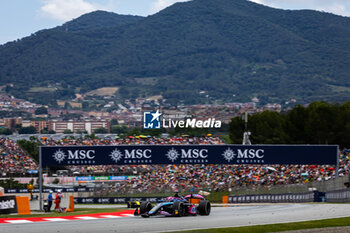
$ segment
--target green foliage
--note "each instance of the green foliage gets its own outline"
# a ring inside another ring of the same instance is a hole
[[[38,115],[44,114],[48,114],[48,111],[46,107],[42,106],[43,107],[40,107],[35,110],[35,114]]]
[[[77,130],[76,133],[81,134],[86,134],[89,133],[85,130]]]
[[[111,126],[118,125],[118,120],[116,119],[111,119],[110,124]]]
[[[137,136],[141,134],[141,130],[138,128],[136,127],[134,128],[127,133],[128,136]]]
[[[350,217],[344,217],[342,218],[338,218],[317,220],[309,221],[297,222],[270,224],[259,225],[238,227],[220,228],[208,229],[180,231],[173,233],[243,233],[241,232],[248,233],[260,233],[283,232],[335,232],[339,230],[341,232],[345,232],[350,224]],[[305,230],[309,228],[311,230]]]
[[[0,135],[11,135],[13,132],[12,133],[11,129],[5,128],[0,128]]]
[[[20,140],[18,140],[17,143],[26,151],[37,161],[39,161],[39,146],[41,146],[41,145],[40,141],[36,138],[34,137],[30,137],[30,140],[24,140],[26,139]]]
[[[250,138],[253,144],[338,144],[342,147],[350,147],[350,101],[342,105],[330,104],[323,102],[312,102],[307,108],[300,105],[294,107],[290,112],[278,114],[280,113],[266,111],[249,117],[248,128],[252,133]],[[242,139],[244,130],[244,121],[238,117],[234,117],[230,124],[230,138],[233,143],[242,143]]]
[[[53,130],[50,130],[47,128],[45,128],[41,130],[40,133],[43,134],[54,134],[57,133]]]
[[[96,134],[106,134],[108,132],[106,128],[102,127],[95,129],[94,132]]]
[[[59,27],[54,28],[59,31],[69,32],[86,31],[95,29],[112,27],[126,24],[130,23],[135,22],[143,18],[139,16],[123,15],[119,15],[111,12],[100,11],[96,11],[91,13],[85,14],[76,19],[66,23]]]
[[[36,128],[33,126],[29,126],[27,127],[23,127],[19,128],[18,133],[21,134],[35,134],[36,132]]]
[[[224,135],[220,137],[222,138],[221,139],[227,144],[233,144],[229,136],[230,135]]]
[[[259,144],[274,144],[278,143],[280,144],[284,144],[288,142],[286,133],[284,131],[284,120],[283,116],[276,112],[263,111],[265,112],[253,115],[249,120],[249,128],[252,133],[250,140],[259,142]],[[258,132],[257,135],[253,133]]]
[[[14,188],[21,189],[26,188],[27,184],[22,184],[12,178],[8,179],[0,180],[0,187],[2,187],[6,189]]]
[[[236,117],[231,120],[231,121],[229,129],[229,133],[230,139],[233,144],[242,144],[243,135],[245,127],[244,122],[240,117]]]
[[[52,184],[58,184],[60,180],[57,178],[55,178],[52,182]]]
[[[111,133],[116,134],[128,134],[126,133],[130,130],[129,129],[126,125],[111,125]]]
[[[65,129],[63,133],[66,134],[72,134],[73,133],[70,129],[66,129],[66,131]]]
[[[120,16],[104,12],[91,13],[54,29],[40,31],[20,40],[0,46],[0,83],[16,83],[13,87],[7,86],[6,91],[17,97],[26,98],[35,102],[54,105],[57,99],[67,99],[74,98],[75,91],[84,92],[101,87],[112,86],[122,87],[117,93],[122,98],[161,94],[170,104],[183,103],[207,103],[217,99],[225,101],[246,101],[257,95],[264,103],[274,100],[285,100],[296,97],[301,103],[316,100],[345,101],[350,97],[348,74],[350,70],[350,19],[331,14],[313,11],[288,11],[271,8],[243,0],[196,0],[174,5],[154,15],[144,18],[127,17],[124,23],[118,24],[117,20],[124,21]],[[33,92],[31,87],[54,87],[51,91]],[[155,79],[151,82],[139,82],[150,77]],[[206,91],[208,95],[199,95],[200,91]]]
[[[31,114],[30,113],[16,110],[12,110],[14,111],[0,111],[0,118],[8,118],[21,117],[27,119],[31,117]]]

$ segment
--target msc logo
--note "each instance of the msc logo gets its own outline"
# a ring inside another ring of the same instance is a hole
[[[160,118],[161,114],[158,109],[156,112],[144,112],[143,115],[143,128],[146,129],[160,129],[161,127],[161,120]]]
[[[241,150],[243,149],[237,149],[237,151],[232,150],[231,148],[227,148],[223,153],[222,156],[229,162],[234,159],[236,158],[239,159],[263,159],[264,157],[264,150],[262,149],[256,149],[258,150],[252,149],[247,149]]]
[[[178,158],[185,159],[207,159],[208,157],[208,149],[181,149],[179,154],[178,150],[171,148],[172,149],[168,150],[166,154],[167,158],[173,162],[177,160]]]
[[[112,160],[117,163],[120,161],[118,160],[123,160],[125,164],[127,160],[135,160],[140,159],[144,162],[145,162],[149,161],[146,159],[151,159],[152,155],[152,153],[151,149],[134,149],[130,150],[126,149],[125,148],[124,153],[121,151],[117,149],[116,149],[112,151],[110,155],[109,155]]]
[[[11,209],[15,207],[15,201],[13,200],[2,200],[0,203],[0,210]]]
[[[95,151],[93,150],[74,150],[76,151],[68,150],[68,155],[63,151],[60,149],[59,149],[52,155],[55,161],[56,160],[60,165],[65,159],[70,160],[93,160],[95,157]]]

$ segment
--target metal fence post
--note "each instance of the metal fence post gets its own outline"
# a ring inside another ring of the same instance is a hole
[[[43,205],[42,207],[43,202],[42,189],[43,188],[42,179],[43,178],[42,175],[42,148],[40,145],[39,150],[39,199],[40,211],[44,210],[43,209]]]

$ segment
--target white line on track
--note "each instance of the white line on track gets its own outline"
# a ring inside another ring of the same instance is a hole
[[[32,221],[26,220],[5,220],[6,222],[11,223],[32,223]]]
[[[51,222],[58,221],[68,221],[68,219],[58,218],[43,218],[43,220],[48,221],[53,221]]]
[[[126,217],[130,217],[135,215],[134,214],[120,214]]]
[[[100,218],[91,217],[87,216],[81,216],[79,217],[75,217],[75,218],[83,220],[95,220]]]
[[[109,215],[102,215],[99,217],[108,218],[123,218],[121,216]]]

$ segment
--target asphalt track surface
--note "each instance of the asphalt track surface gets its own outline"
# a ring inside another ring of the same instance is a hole
[[[80,220],[60,222],[44,222],[16,224],[0,224],[0,233],[48,233],[52,232],[59,233],[69,233],[67,232],[82,233],[115,232],[121,233],[140,232],[167,232],[179,230],[231,227],[270,224],[322,219],[342,217],[350,216],[350,204],[284,204],[262,205],[251,205],[228,207],[213,207],[210,216],[205,216],[183,217],[179,218],[175,217],[155,217],[151,218],[133,217],[114,219]]]

